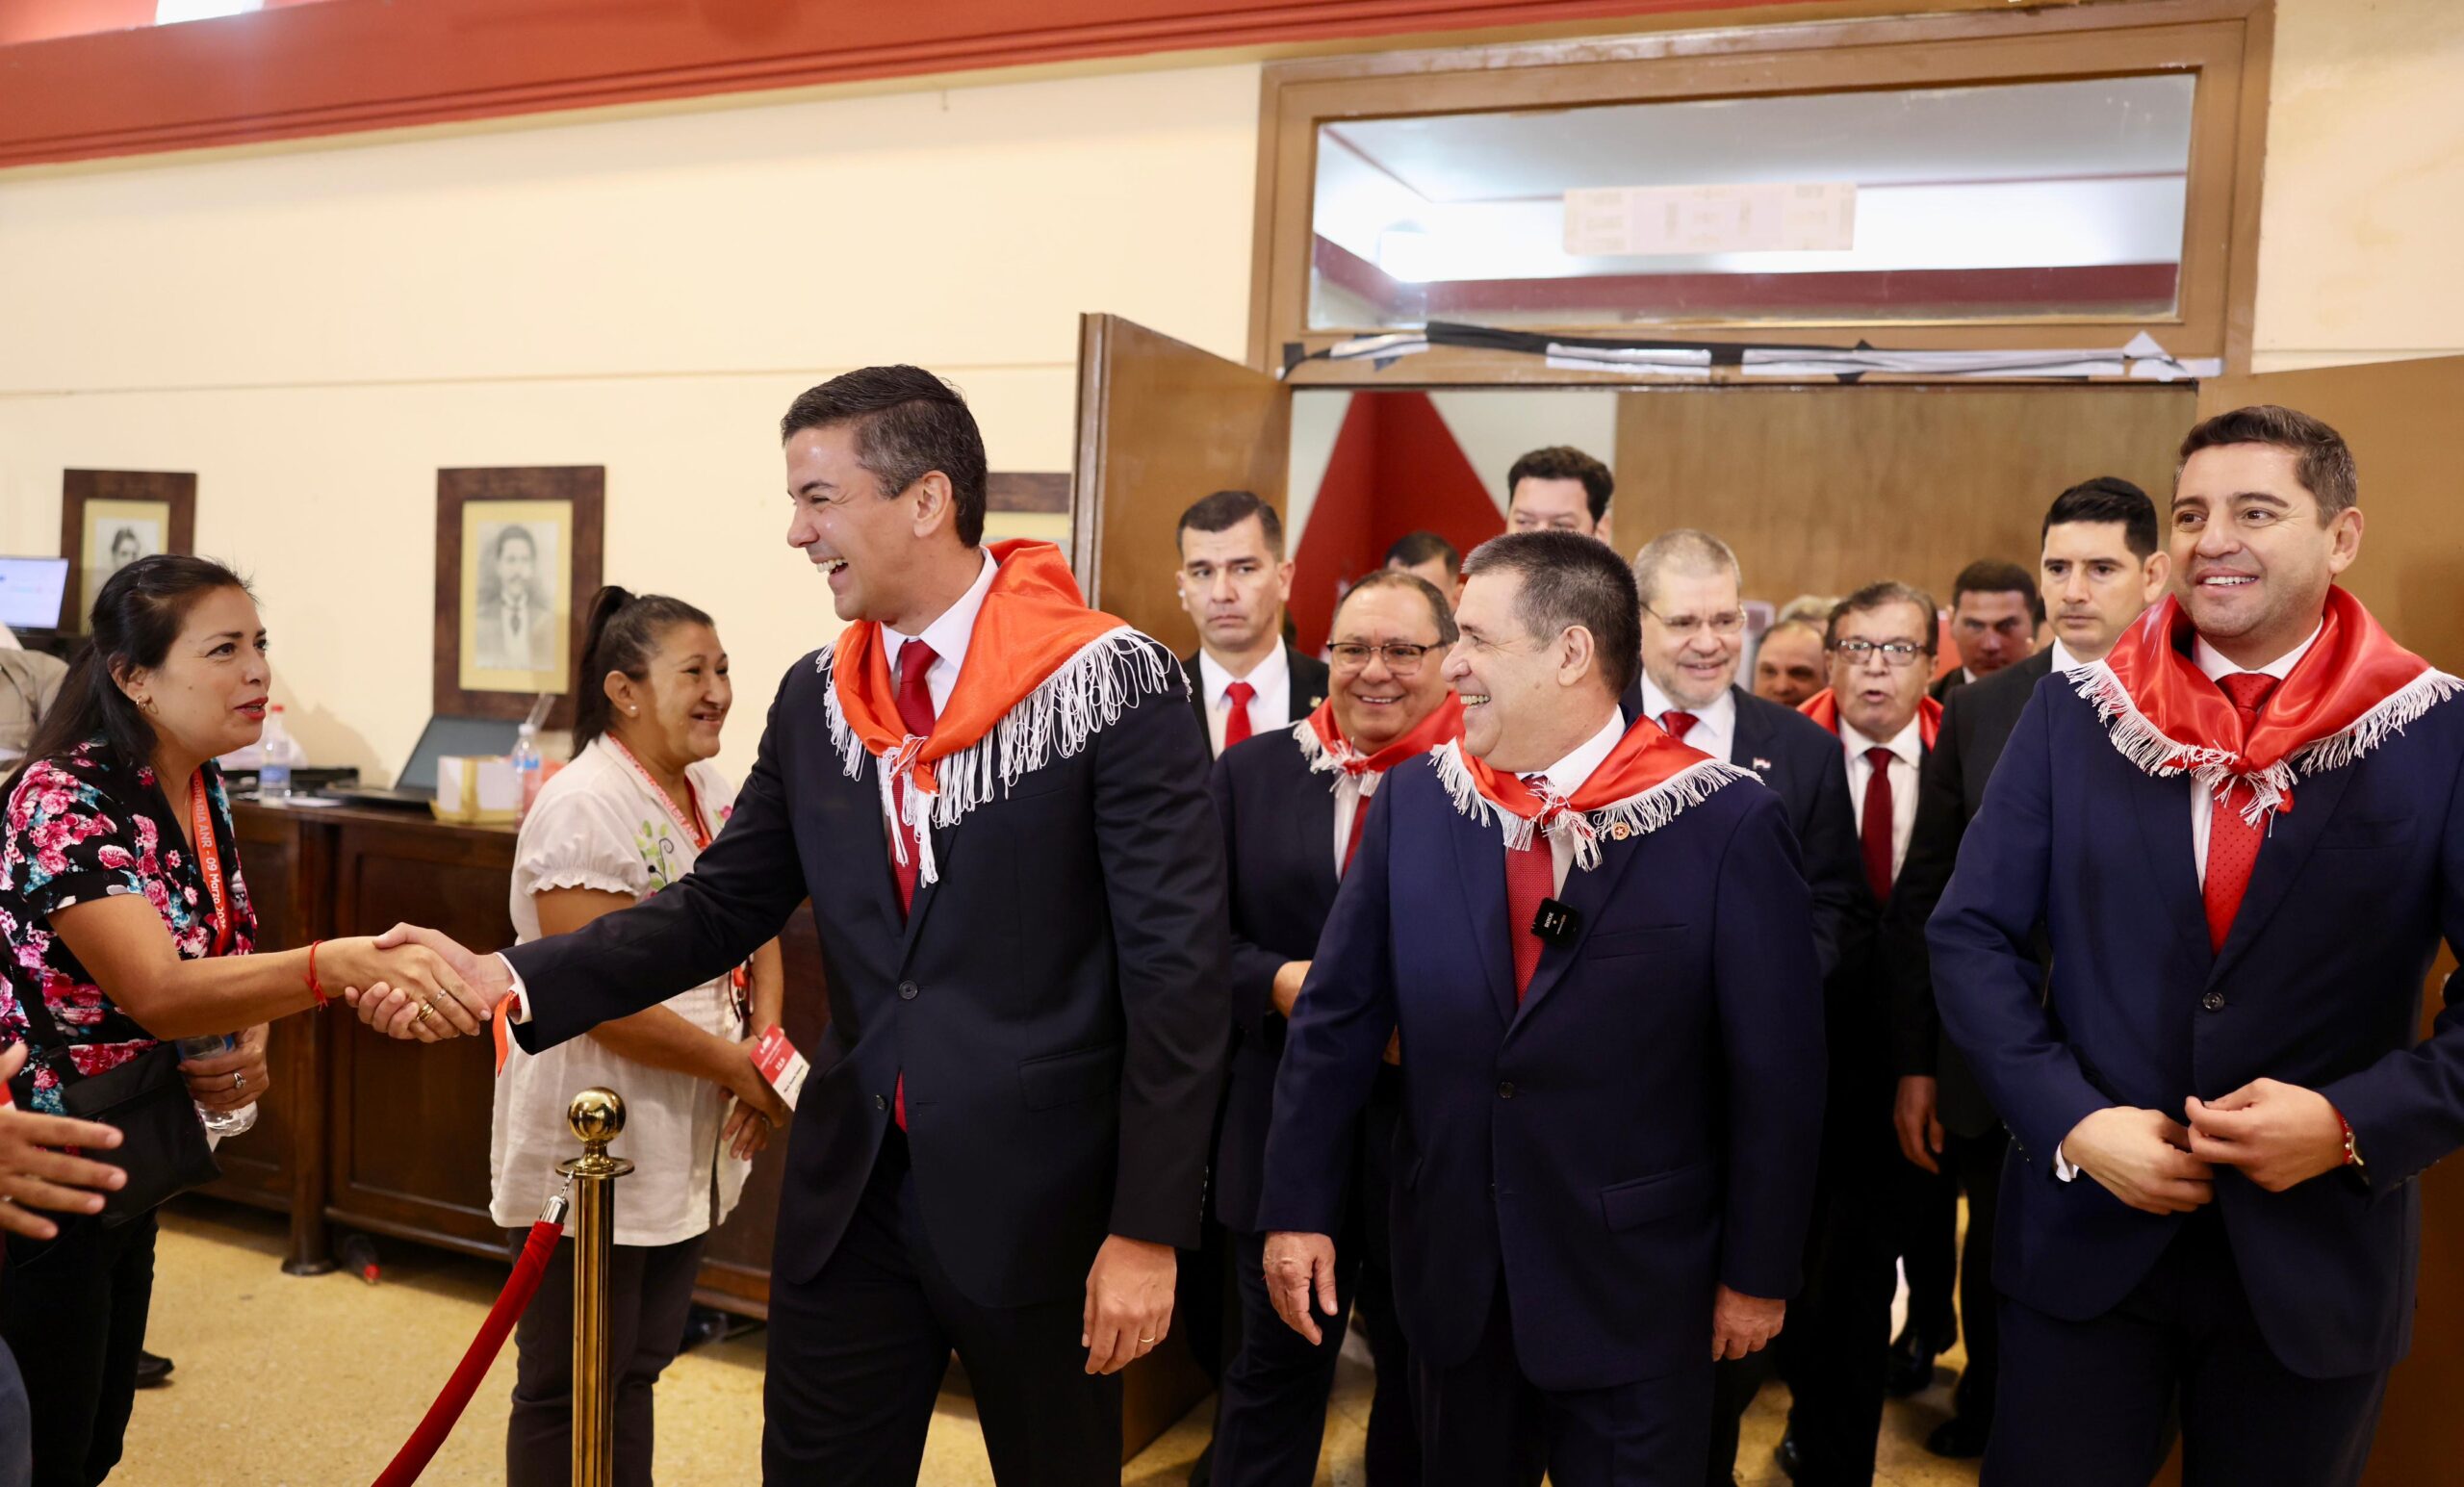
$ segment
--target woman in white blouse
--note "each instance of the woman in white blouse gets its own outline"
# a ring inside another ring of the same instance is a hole
[[[751,1043],[780,1019],[783,981],[775,941],[741,968],[534,1057],[514,1048],[495,1090],[492,1152],[493,1218],[520,1236],[559,1183],[554,1165],[574,1152],[565,1112],[575,1092],[602,1085],[626,1098],[628,1126],[610,1151],[636,1164],[619,1194],[610,1295],[616,1421],[615,1482],[645,1487],[652,1480],[654,1382],[679,1350],[705,1238],[735,1206],[750,1162],[788,1112],[753,1064]],[[511,915],[521,942],[564,933],[653,895],[686,873],[731,813],[734,788],[711,763],[732,698],[727,659],[708,615],[677,600],[606,587],[594,602],[578,690],[575,759],[543,786],[521,830],[512,880]],[[559,1486],[570,1479],[572,1250],[563,1245],[517,1330],[518,1369],[507,1438],[508,1487]]]

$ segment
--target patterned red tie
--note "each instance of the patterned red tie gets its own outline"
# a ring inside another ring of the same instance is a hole
[[[1527,992],[1543,950],[1542,940],[1531,930],[1542,904],[1554,889],[1553,857],[1547,835],[1536,822],[1525,848],[1506,850],[1505,872],[1508,900],[1507,908],[1517,1006]],[[1534,775],[1523,777],[1535,793],[1545,790],[1546,776]]]
[[[2222,801],[2212,804],[2202,896],[2213,949],[2220,952],[2248,885],[2264,837],[2264,822],[2253,826],[2243,817],[2253,797],[2249,786],[2236,779]],[[2262,673],[2240,673],[2218,679],[2218,684],[2240,714],[2246,738],[2261,708],[2278,683],[2278,679]]]
[[[1227,749],[1249,738],[1253,732],[1247,706],[1256,695],[1256,688],[1245,680],[1236,680],[1227,685],[1224,695],[1230,706],[1224,727],[1223,747]]]
[[[1679,709],[1670,709],[1662,714],[1659,720],[1660,727],[1673,738],[1681,743],[1699,720],[1696,714]]]
[[[927,680],[928,672],[937,657],[932,648],[920,639],[910,639],[901,646],[896,702],[904,728],[916,736],[929,736],[937,719]],[[900,833],[906,849],[903,858],[893,853],[902,916],[911,910],[919,871],[920,845],[915,834],[905,825],[903,815],[891,823],[891,830]],[[894,1106],[896,1122],[903,1132],[907,1127],[903,1071],[897,1081]],[[903,791],[911,786],[902,782],[898,788]]]
[[[1889,749],[1877,746],[1864,752],[1871,770],[1864,795],[1861,825],[1862,857],[1869,884],[1878,902],[1887,906],[1893,880],[1893,850],[1894,802],[1888,768],[1895,756]]]

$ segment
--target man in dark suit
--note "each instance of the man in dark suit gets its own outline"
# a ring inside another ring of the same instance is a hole
[[[1931,1432],[1926,1448],[1943,1457],[1981,1456],[1989,1438],[1999,1356],[1992,1284],[1994,1218],[2008,1135],[1971,1072],[1941,1033],[1923,932],[1951,874],[1965,829],[1980,808],[1994,766],[2039,680],[2101,658],[2130,623],[2164,592],[2171,558],[2159,548],[2155,508],[2137,485],[2101,476],[2062,493],[2043,520],[2040,572],[2042,601],[2054,616],[2055,637],[2050,647],[1949,697],[1938,740],[1921,772],[1916,821],[1885,929],[1894,995],[1893,1064],[1899,1075],[1894,1121],[1906,1161],[1941,1180],[1919,1190],[1943,1199],[1918,1218],[1938,1226],[1944,1245],[1953,1242],[1959,1192],[1968,1194],[1969,1218],[1961,1268],[1960,1309],[1966,1338],[1966,1365],[1954,1395],[1955,1416]]]
[[[1280,519],[1274,508],[1247,491],[1219,491],[1185,510],[1175,530],[1180,562],[1175,591],[1201,638],[1198,652],[1181,660],[1192,685],[1191,705],[1204,731],[1210,760],[1240,740],[1295,725],[1326,699],[1328,673],[1325,663],[1300,654],[1283,639],[1283,618],[1293,574]]]
[[[1276,1087],[1263,1206],[1268,1284],[1279,1315],[1314,1342],[1334,1314],[1351,1129],[1398,1031],[1404,1102],[1393,1218],[1398,1312],[1414,1349],[1424,1457],[1450,1481],[1584,1487],[1609,1483],[1697,1487],[1704,1474],[1714,1358],[1755,1351],[1778,1332],[1796,1286],[1823,1085],[1811,910],[1782,804],[1743,772],[1618,715],[1640,627],[1631,575],[1609,548],[1571,532],[1496,538],[1470,557],[1447,675],[1465,705],[1465,739],[1396,767],[1380,790],[1295,1011]]]
[[[1681,741],[1752,771],[1783,799],[1811,893],[1819,966],[1828,978],[1847,953],[1861,958],[1874,931],[1874,902],[1863,885],[1859,844],[1837,738],[1799,711],[1755,697],[1735,684],[1744,628],[1740,569],[1732,549],[1710,533],[1681,527],[1657,536],[1638,552],[1633,563],[1641,612],[1640,673],[1622,705],[1629,721],[1645,715]],[[1732,1483],[1740,1422],[1770,1370],[1770,1351],[1718,1365],[1707,1480],[1718,1487]]]
[[[1951,692],[2028,657],[2035,653],[2037,629],[2045,616],[2035,581],[2025,568],[2004,560],[1980,559],[1962,570],[1955,579],[1950,628],[1963,664],[1935,682],[1928,693],[1938,702],[1946,701]]]
[[[1361,1125],[1337,1286],[1338,1311],[1314,1346],[1278,1320],[1265,1287],[1259,1211],[1274,1080],[1287,1026],[1332,902],[1367,821],[1369,806],[1388,770],[1460,733],[1461,705],[1444,677],[1443,658],[1457,634],[1447,597],[1418,577],[1388,569],[1362,577],[1340,602],[1332,625],[1334,694],[1303,724],[1235,747],[1217,762],[1211,785],[1228,854],[1232,925],[1234,1050],[1215,1175],[1215,1213],[1228,1229],[1242,1306],[1237,1352],[1222,1380],[1213,1468],[1219,1479],[1251,1487],[1306,1487],[1316,1477],[1326,1405],[1348,1315],[1358,1307],[1377,1369],[1364,1467],[1371,1487],[1410,1487],[1423,1474],[1411,1417],[1409,1352],[1394,1322],[1386,1206],[1391,1187],[1391,1148],[1400,1107],[1399,1073],[1382,1067]]]
[[[733,817],[690,875],[636,907],[484,961],[459,956],[476,986],[520,988],[519,1041],[534,1052],[652,1005],[741,961],[810,896],[821,938],[832,1013],[795,1119],[773,1259],[763,1459],[770,1483],[914,1481],[937,1388],[954,1349],[964,1364],[997,1479],[1068,1487],[1119,1479],[1120,1370],[1164,1338],[1171,1314],[1175,1247],[1195,1243],[1226,1034],[1223,862],[1178,670],[1166,648],[1085,605],[1048,543],[981,544],[986,461],[974,420],[956,392],[918,368],[853,372],[801,395],[783,422],[793,545],[826,579],[847,630],[786,675]]]
[[[1783,1466],[1798,1483],[1863,1485],[1872,1479],[1884,1402],[1902,1193],[1891,1122],[1893,1085],[1888,1058],[1887,983],[1878,936],[1851,944],[1826,986],[1826,1026],[1830,1077],[1816,1208],[1809,1246],[1807,1288],[1786,1359],[1793,1393],[1788,1430],[1778,1452]],[[1856,823],[1865,911],[1877,918],[1891,898],[1912,829],[1919,769],[1936,740],[1941,707],[1924,694],[1937,632],[1931,597],[1903,583],[1880,582],[1860,590],[1834,606],[1825,636],[1832,686],[1806,703],[1805,713],[1835,737],[1835,767],[1843,767]]]
[[[2464,987],[2451,977],[2431,1038],[2417,1043],[2423,987],[2440,941],[2464,943],[2464,684],[2400,648],[2334,579],[2358,554],[2363,526],[2350,452],[2331,428],[2293,410],[2262,406],[2209,419],[2184,440],[2169,524],[2176,588],[2074,682],[2041,682],[2007,744],[1928,935],[1941,1016],[2013,1133],[1997,1254],[2004,1375],[1983,1479],[1993,1487],[2103,1487],[2149,1480],[2178,1415],[2188,1487],[2265,1481],[2336,1487],[2359,1481],[2388,1372],[2410,1345],[2419,1230],[2419,1174],[2464,1141]],[[2030,933],[2041,921],[2054,948],[2050,985],[2041,991]]]

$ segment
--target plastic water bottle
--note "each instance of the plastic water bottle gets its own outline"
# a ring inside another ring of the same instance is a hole
[[[292,746],[283,724],[284,708],[279,704],[270,707],[260,743],[261,760],[258,775],[258,797],[260,801],[280,801],[291,797],[293,776]]]
[[[519,727],[516,744],[509,757],[520,779],[520,809],[522,816],[526,818],[537,796],[543,781],[543,760],[539,750],[535,724],[526,722]]]
[[[209,1111],[201,1106],[197,1107],[200,1118],[209,1134],[219,1139],[228,1139],[251,1130],[257,1115],[257,1103],[252,1101],[244,1107],[226,1111]],[[212,1058],[236,1047],[239,1039],[233,1035],[210,1035],[180,1038],[176,1044],[184,1060]]]

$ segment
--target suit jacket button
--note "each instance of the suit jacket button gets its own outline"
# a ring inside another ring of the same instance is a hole
[[[912,1000],[918,995],[918,987],[911,981],[902,981],[898,987],[898,993],[902,1000]]]
[[[1502,1082],[1498,1088],[1498,1093],[1501,1099],[1512,1099],[1516,1093],[1515,1086],[1510,1082]]]
[[[2201,998],[2201,1004],[2208,1012],[2219,1012],[2225,1006],[2226,998],[2220,990],[2210,990]]]

